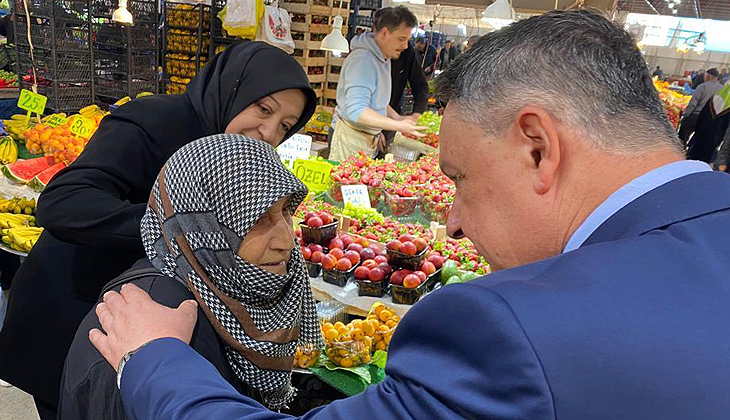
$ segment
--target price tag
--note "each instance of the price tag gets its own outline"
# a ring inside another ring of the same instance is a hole
[[[88,118],[79,115],[72,117],[73,121],[70,128],[71,133],[75,134],[80,137],[86,138],[90,137],[92,132],[96,125],[94,121]]]
[[[341,188],[344,204],[351,203],[354,205],[367,208],[371,208],[369,196],[367,186],[363,185],[343,185]]]
[[[56,114],[52,115],[51,115],[45,123],[47,125],[50,127],[54,128],[65,124],[68,122],[68,118],[62,117],[61,115]]]
[[[323,191],[329,188],[330,177],[330,173],[332,169],[332,165],[326,162],[298,159],[294,161],[292,171],[311,191],[318,192]]]
[[[22,89],[19,98],[17,106],[21,109],[41,115],[44,113],[47,101],[47,97],[33,92],[26,89]]]
[[[298,159],[308,159],[310,155],[312,142],[312,137],[307,135],[296,134],[278,146],[276,150],[282,160],[292,163]]]

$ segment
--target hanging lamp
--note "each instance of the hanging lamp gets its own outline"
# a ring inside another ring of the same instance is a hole
[[[486,8],[481,19],[484,22],[489,24],[497,30],[501,29],[502,27],[506,26],[515,21],[515,14],[514,10],[508,1],[509,0],[496,0]]]
[[[334,17],[333,28],[330,34],[329,34],[322,40],[320,49],[337,53],[349,53],[349,44],[346,38],[342,34],[343,18],[339,14]]]
[[[127,0],[119,0],[118,7],[113,13],[112,17],[112,21],[124,25],[133,25],[133,18],[132,14],[128,11],[127,6]]]

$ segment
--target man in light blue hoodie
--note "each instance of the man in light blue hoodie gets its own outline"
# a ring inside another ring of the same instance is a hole
[[[424,127],[418,127],[413,119],[401,116],[389,106],[391,91],[391,60],[399,57],[400,53],[406,49],[413,29],[418,24],[415,15],[404,6],[380,8],[374,15],[374,32],[362,34],[352,39],[350,44],[351,52],[343,64],[337,91],[337,107],[335,112],[334,131],[330,148],[330,159],[341,161],[362,151],[369,157],[375,157],[381,142],[383,130],[398,131],[420,137]]]

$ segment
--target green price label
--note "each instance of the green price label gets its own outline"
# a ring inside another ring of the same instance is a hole
[[[56,114],[53,114],[45,123],[47,126],[54,128],[65,124],[68,122],[68,118],[66,118]]]
[[[323,191],[329,188],[330,178],[330,173],[332,169],[332,165],[326,162],[297,159],[294,163],[292,170],[295,175],[312,191],[317,192]]]
[[[89,138],[95,126],[95,122],[92,120],[79,115],[80,116],[75,116],[70,128],[71,133],[75,134],[80,137]]]
[[[41,115],[44,113],[47,101],[47,97],[33,92],[26,89],[22,89],[19,98],[18,103],[18,107],[24,110],[35,113]]]

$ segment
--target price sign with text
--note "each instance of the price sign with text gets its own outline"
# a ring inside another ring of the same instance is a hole
[[[292,172],[308,187],[310,191],[318,192],[326,190],[329,186],[330,177],[330,173],[332,169],[332,165],[326,162],[298,159],[294,161]]]
[[[351,203],[354,205],[367,208],[371,208],[368,190],[366,185],[343,185],[341,188],[344,203]]]
[[[68,119],[60,115],[54,114],[44,123],[47,125],[53,128],[66,124],[68,121]]]
[[[276,150],[282,160],[292,162],[292,163],[298,159],[308,159],[310,155],[312,142],[312,137],[307,135],[296,134],[278,146]]]
[[[70,129],[71,133],[75,134],[80,137],[85,138],[89,138],[92,132],[95,127],[95,121],[92,120],[79,115],[74,117]]]
[[[22,109],[27,111],[41,115],[45,110],[46,105],[47,101],[47,97],[33,92],[26,89],[22,89],[19,98],[17,106]]]

